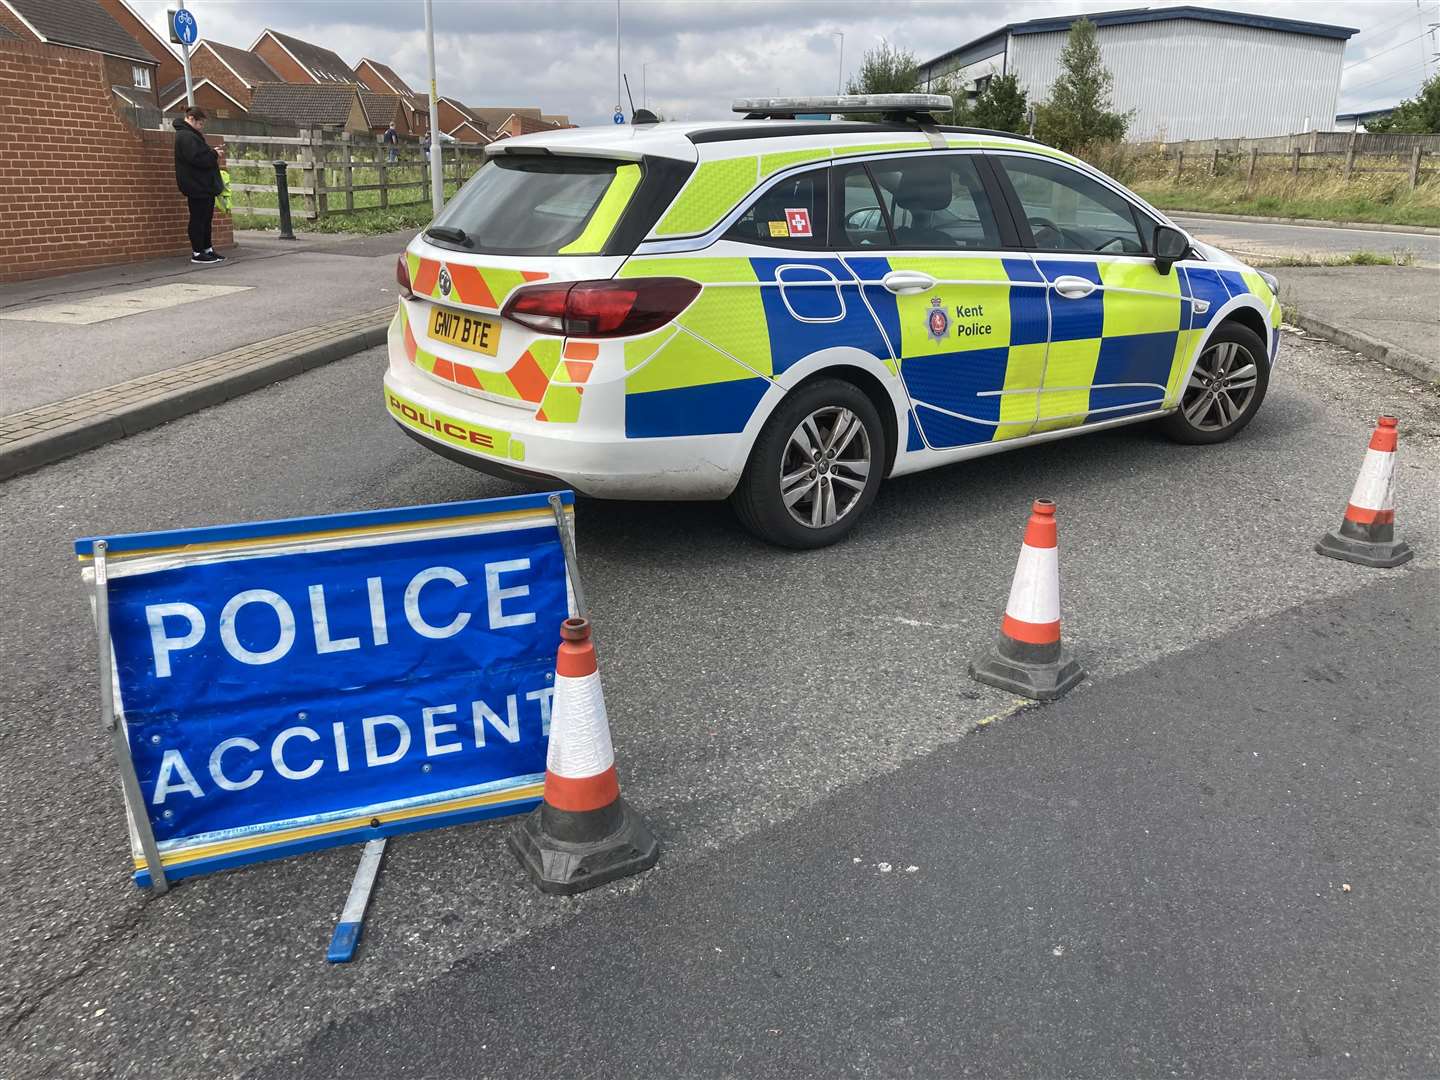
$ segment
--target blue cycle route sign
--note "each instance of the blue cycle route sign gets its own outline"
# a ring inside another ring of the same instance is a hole
[[[617,110],[613,115],[612,119],[614,124],[618,125],[623,124],[625,120],[623,112]]]
[[[556,516],[544,494],[350,514],[103,538],[116,703],[144,805],[128,810],[152,830],[168,880],[313,849],[529,810],[542,796],[559,623],[571,612],[570,590]],[[97,537],[75,542],[84,575],[94,581]],[[134,820],[131,835],[136,884],[151,884]],[[568,513],[574,495],[561,496]]]
[[[173,15],[173,29],[176,37],[186,45],[193,45],[198,39],[198,26],[193,14],[186,9],[182,8],[175,11]]]

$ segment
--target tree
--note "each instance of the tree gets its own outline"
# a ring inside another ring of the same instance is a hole
[[[847,87],[848,94],[914,93],[917,81],[917,60],[913,53],[891,45],[883,38],[881,44],[875,49],[867,50],[857,76],[851,78]]]
[[[974,123],[971,113],[971,107],[964,81],[957,72],[952,72],[936,82],[930,92],[951,97],[954,106],[948,111],[937,111],[933,114],[939,123],[958,126],[968,126]]]
[[[1440,133],[1440,71],[1425,80],[1417,96],[1400,103],[1389,116],[1365,124],[1370,132],[1416,133]]]
[[[1036,136],[1045,142],[1072,153],[1094,143],[1119,142],[1123,137],[1134,112],[1120,113],[1113,111],[1111,97],[1113,76],[1103,64],[1097,40],[1095,24],[1082,17],[1072,25],[1060,57],[1063,73],[1051,89],[1049,100],[1036,107]]]
[[[1015,72],[1002,75],[992,75],[979,93],[971,111],[970,122],[973,126],[1002,131],[1021,133],[1026,132],[1028,100]]]

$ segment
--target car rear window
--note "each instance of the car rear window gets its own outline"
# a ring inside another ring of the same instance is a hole
[[[488,159],[454,199],[443,210],[429,228],[461,229],[466,237],[462,243],[426,235],[433,243],[493,254],[542,255],[599,253],[640,179],[640,165],[601,159],[569,157],[559,158],[502,155]]]

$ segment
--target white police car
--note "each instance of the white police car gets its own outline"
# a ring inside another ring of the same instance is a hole
[[[930,116],[950,99],[926,95],[737,101],[742,121],[559,130],[492,143],[484,166],[407,251],[396,268],[403,296],[389,335],[386,407],[403,429],[433,450],[493,474],[563,483],[598,498],[730,499],[747,527],[781,545],[815,548],[843,537],[863,514],[884,478],[1090,430],[1157,419],[1181,442],[1218,443],[1247,425],[1262,401],[1280,337],[1275,280],[1190,237],[1132,192],[1075,158],[1017,135],[935,125]],[[883,121],[795,122],[794,113],[883,113]]]

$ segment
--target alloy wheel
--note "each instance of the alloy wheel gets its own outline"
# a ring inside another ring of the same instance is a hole
[[[1235,423],[1245,414],[1258,385],[1258,369],[1255,359],[1248,349],[1236,342],[1226,341],[1210,346],[1198,359],[1181,400],[1181,409],[1188,423],[1196,430],[1210,432],[1221,431]]]
[[[793,431],[782,454],[779,474],[781,498],[793,519],[808,528],[824,528],[835,524],[854,509],[865,490],[872,465],[872,449],[869,435],[862,420],[847,407],[827,406],[811,413]]]

